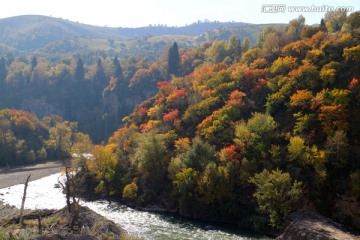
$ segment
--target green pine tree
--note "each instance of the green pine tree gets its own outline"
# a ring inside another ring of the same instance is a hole
[[[173,45],[173,46],[170,47],[168,55],[168,70],[167,68],[168,75],[177,75],[178,73],[180,62],[179,54],[178,49],[177,43],[175,41]]]
[[[117,80],[123,80],[124,76],[123,75],[123,71],[120,63],[117,57],[115,57],[113,61],[114,70],[114,74],[113,72],[115,78],[117,78]]]
[[[7,71],[5,58],[3,56],[0,60],[0,86],[4,86],[6,83]]]
[[[83,62],[81,58],[78,58],[76,62],[76,66],[75,70],[74,77],[76,81],[79,81],[83,79],[85,74],[84,71],[84,66]]]

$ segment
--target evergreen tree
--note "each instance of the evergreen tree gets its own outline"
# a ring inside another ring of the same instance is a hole
[[[96,66],[96,70],[95,74],[94,79],[95,82],[100,83],[105,82],[105,78],[106,78],[101,59],[99,58],[97,61]]]
[[[117,57],[115,57],[113,61],[114,71],[114,77],[118,80],[122,80],[124,78],[123,73],[123,71],[120,63]]]
[[[4,57],[3,56],[0,60],[0,86],[4,86],[6,82],[7,73],[6,62]]]
[[[167,68],[168,75],[177,75],[178,73],[180,60],[179,56],[178,47],[176,42],[174,42],[173,46],[170,47],[168,55],[168,70]]]
[[[322,17],[320,24],[320,25],[323,30],[326,26],[325,27],[325,22],[323,18]]]
[[[79,81],[83,79],[84,77],[84,65],[82,59],[79,57],[76,62],[76,66],[74,76],[75,80]]]
[[[250,49],[250,39],[247,37],[245,37],[242,42],[241,47],[242,45],[242,53],[244,53],[248,50]]]
[[[33,56],[31,60],[31,70],[33,71],[36,66],[37,66],[38,62],[37,57],[35,56]]]

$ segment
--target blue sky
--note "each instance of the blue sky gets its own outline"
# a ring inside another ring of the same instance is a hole
[[[175,1],[169,0],[100,0],[98,1],[90,0],[0,0],[0,18],[22,15],[35,14],[58,17],[92,25],[118,27],[134,27],[147,26],[150,24],[165,24],[169,26],[181,26],[195,22],[199,20],[235,21],[253,23],[286,23],[302,14],[306,19],[307,24],[319,23],[325,12],[304,12],[302,11],[290,13],[288,9],[289,6],[308,6],[353,7],[354,11],[360,11],[360,1],[356,0],[261,0],[179,0]],[[287,5],[284,13],[268,13],[262,12],[262,9],[266,11],[273,4]]]

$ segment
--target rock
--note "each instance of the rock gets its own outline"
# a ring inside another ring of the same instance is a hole
[[[307,210],[299,210],[289,216],[285,225],[284,230],[281,235],[276,238],[278,240],[360,240],[360,236],[354,233],[350,233],[342,226],[325,217],[324,217],[313,211]]]

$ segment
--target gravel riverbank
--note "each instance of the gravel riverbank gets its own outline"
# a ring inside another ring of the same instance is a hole
[[[57,173],[61,170],[62,166],[62,162],[56,161],[58,162],[50,162],[42,163],[34,165],[21,167],[6,169],[0,169],[0,189],[9,187],[14,185],[21,184],[25,182],[27,177],[31,174],[30,182],[56,173]]]

